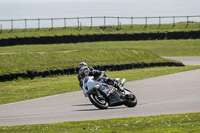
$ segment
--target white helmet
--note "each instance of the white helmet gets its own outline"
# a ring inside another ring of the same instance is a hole
[[[88,65],[84,62],[81,62],[78,67],[79,67],[79,69],[85,66],[86,66]]]
[[[82,67],[79,71],[79,73],[83,79],[85,76],[89,76],[90,72],[90,69],[86,66]]]

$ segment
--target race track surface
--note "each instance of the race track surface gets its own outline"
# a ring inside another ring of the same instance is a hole
[[[180,61],[184,63],[186,65],[200,65],[200,56],[184,56],[178,57],[180,56],[176,56],[172,57],[162,57],[164,58],[174,60]]]
[[[127,82],[124,86],[134,92],[138,100],[138,105],[133,108],[129,108],[125,106],[110,107],[106,110],[100,110],[98,109],[90,103],[89,99],[84,97],[82,91],[80,91],[41,98],[25,101],[13,103],[8,104],[0,105],[0,126],[9,126],[18,125],[33,124],[50,123],[54,123],[70,121],[77,121],[92,120],[114,118],[133,117],[166,114],[191,113],[189,112],[200,112],[200,69],[196,70],[190,71],[151,78],[142,80]]]

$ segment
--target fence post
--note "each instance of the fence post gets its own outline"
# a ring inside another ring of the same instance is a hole
[[[53,30],[53,18],[51,18],[51,26]]]
[[[38,19],[38,29],[40,29],[40,19]]]
[[[91,16],[91,29],[93,26],[93,18]]]
[[[13,30],[13,19],[11,19],[11,30]]]
[[[64,18],[64,26],[66,29],[66,18]]]
[[[159,28],[161,25],[161,17],[159,17]]]
[[[189,24],[189,16],[187,16],[187,27]]]
[[[79,23],[80,25],[79,21],[79,17],[77,17],[77,21],[78,25],[77,29],[79,29]]]
[[[133,28],[133,17],[131,17],[131,28]]]
[[[25,18],[25,31],[27,28],[27,20]]]
[[[120,26],[119,17],[117,18],[118,20],[118,29]]]
[[[175,16],[173,16],[173,28],[175,25]]]
[[[147,27],[147,17],[145,17],[145,27]]]
[[[106,27],[106,17],[104,15],[104,30]]]

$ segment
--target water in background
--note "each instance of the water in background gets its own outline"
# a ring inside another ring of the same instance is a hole
[[[57,2],[51,0],[44,2],[38,2],[35,0],[35,2],[30,2],[26,1],[22,3],[22,2],[13,1],[12,3],[6,2],[0,2],[0,20],[21,19],[27,19],[50,18],[59,18],[82,17],[108,16],[121,17],[147,17],[170,16],[189,16],[200,15],[200,0],[64,0],[57,0]],[[38,27],[38,21],[35,20],[31,21],[30,20],[26,22],[27,28],[34,28]],[[11,29],[11,21],[0,21],[0,25],[1,25],[3,29]],[[24,21],[14,22],[13,28],[24,28],[25,23]],[[51,27],[51,20],[43,20],[40,25],[40,27]],[[69,20],[66,22],[67,26],[73,26],[77,25],[77,20],[75,19],[73,20]],[[64,26],[64,20],[58,20],[54,22],[54,26],[58,25],[60,27]],[[103,20],[93,19],[93,25],[103,25]],[[83,19],[79,21],[84,25],[90,25],[91,20],[85,20]],[[118,20],[107,20],[106,24],[117,24]],[[119,21],[122,24],[130,24],[130,20],[123,19]],[[162,19],[162,23],[171,23],[174,21],[171,19],[166,19]],[[190,21],[195,21],[200,22],[200,17],[196,17],[194,18],[190,18]],[[144,24],[145,20],[135,20],[134,23],[135,24],[141,23]],[[156,20],[150,19],[147,23],[158,23],[157,18]],[[176,22],[186,21],[186,18],[176,19]]]

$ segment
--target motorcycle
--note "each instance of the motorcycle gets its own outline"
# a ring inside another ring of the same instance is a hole
[[[128,107],[135,107],[137,104],[137,99],[133,93],[129,90],[123,87],[127,79],[123,78],[121,82],[119,84],[120,78],[117,78],[113,79],[115,83],[117,83],[120,87],[124,88],[119,90],[111,85],[106,84],[103,79],[98,80],[94,80],[94,77],[92,76],[86,76],[83,81],[83,92],[85,96],[89,98],[89,99],[93,105],[100,109],[106,109],[110,106],[115,106],[124,105]]]

